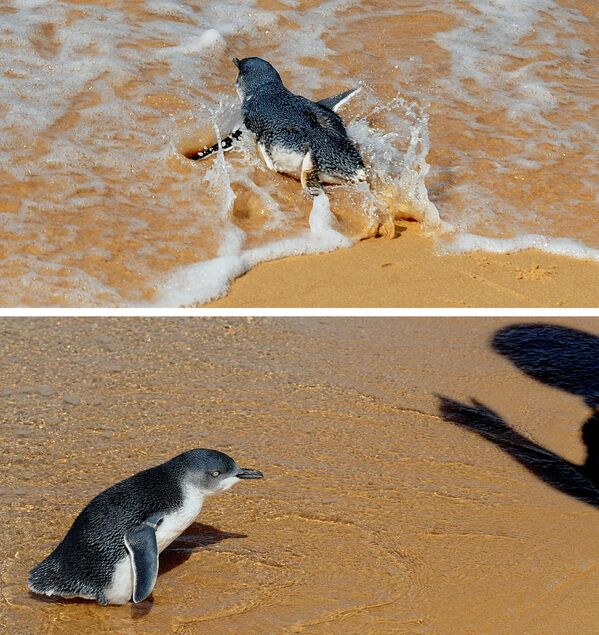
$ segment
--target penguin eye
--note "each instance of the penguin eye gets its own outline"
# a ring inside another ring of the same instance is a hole
[[[209,473],[211,474],[211,476],[215,477],[215,478],[219,476],[220,474],[220,472],[218,471],[213,471]]]

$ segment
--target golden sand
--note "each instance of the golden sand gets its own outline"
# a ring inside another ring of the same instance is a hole
[[[3,527],[0,537],[0,625],[8,633],[327,633],[596,634],[598,509],[548,484],[495,442],[443,418],[435,392],[468,405],[473,397],[495,413],[495,426],[512,427],[525,437],[514,448],[525,457],[538,445],[543,455],[539,470],[561,462],[549,451],[579,465],[586,457],[579,429],[592,412],[581,396],[591,401],[592,381],[564,392],[527,376],[490,347],[490,337],[515,319],[333,319],[3,319],[0,352],[2,360],[3,454],[0,469]],[[85,503],[110,484],[198,445],[223,450],[242,463],[264,470],[265,480],[238,484],[231,492],[208,500],[197,522],[161,556],[161,570],[151,599],[137,606],[101,607],[88,601],[44,602],[27,594],[27,572],[57,544]],[[597,349],[599,320],[569,318],[550,322],[583,330],[588,352]],[[575,378],[563,359],[556,358],[553,369],[565,383]]]
[[[436,254],[433,239],[423,236],[417,223],[399,224],[399,237],[391,241],[381,237],[361,242],[350,249],[326,254],[288,258],[259,265],[234,282],[228,295],[204,306],[216,307],[507,307],[599,307],[599,265],[594,262],[552,255],[536,250],[526,250],[510,254],[491,254],[483,252],[440,256]]]

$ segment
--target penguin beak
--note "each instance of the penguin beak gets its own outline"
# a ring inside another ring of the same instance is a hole
[[[263,478],[263,474],[259,471],[253,469],[241,468],[241,471],[235,475],[240,479],[258,479]]]
[[[240,67],[240,60],[237,58],[236,57],[232,58],[232,60],[235,65],[239,70]]]

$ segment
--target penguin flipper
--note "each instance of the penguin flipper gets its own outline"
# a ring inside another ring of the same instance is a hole
[[[356,87],[338,94],[318,101],[317,103],[328,108],[334,112],[338,112],[339,110],[344,104],[361,90],[361,86]]]
[[[130,554],[133,577],[133,587],[132,602],[139,603],[146,599],[152,591],[156,581],[158,573],[159,558],[156,534],[156,529],[162,518],[162,514],[152,514],[147,520],[127,531],[124,537],[125,546]]]
[[[322,190],[322,185],[319,179],[318,172],[319,174],[318,168],[313,158],[312,152],[310,149],[304,157],[302,162],[300,179],[303,188],[307,189],[308,193],[313,196],[318,195]]]

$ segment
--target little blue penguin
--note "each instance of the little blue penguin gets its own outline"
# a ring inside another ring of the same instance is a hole
[[[153,590],[158,574],[159,554],[189,526],[200,512],[205,497],[227,490],[241,479],[262,479],[262,473],[253,469],[240,468],[232,458],[221,452],[209,449],[193,449],[177,456],[162,464],[145,470],[110,487],[91,500],[78,516],[62,541],[46,559],[32,569],[28,582],[29,590],[36,594],[69,598],[77,597],[94,600],[102,605],[113,604],[138,603],[147,598]]]
[[[285,87],[277,70],[267,61],[258,57],[250,57],[243,59],[232,59],[239,70],[236,84],[242,103],[243,126],[255,135],[258,147],[268,168],[298,178],[311,195],[317,195],[321,190],[321,184],[355,183],[366,180],[365,166],[359,152],[348,136],[343,123],[337,112],[342,105],[361,89],[356,88],[316,102],[291,92]],[[228,150],[241,135],[240,128],[222,139],[220,143],[202,150],[190,158],[203,159],[219,149]]]

